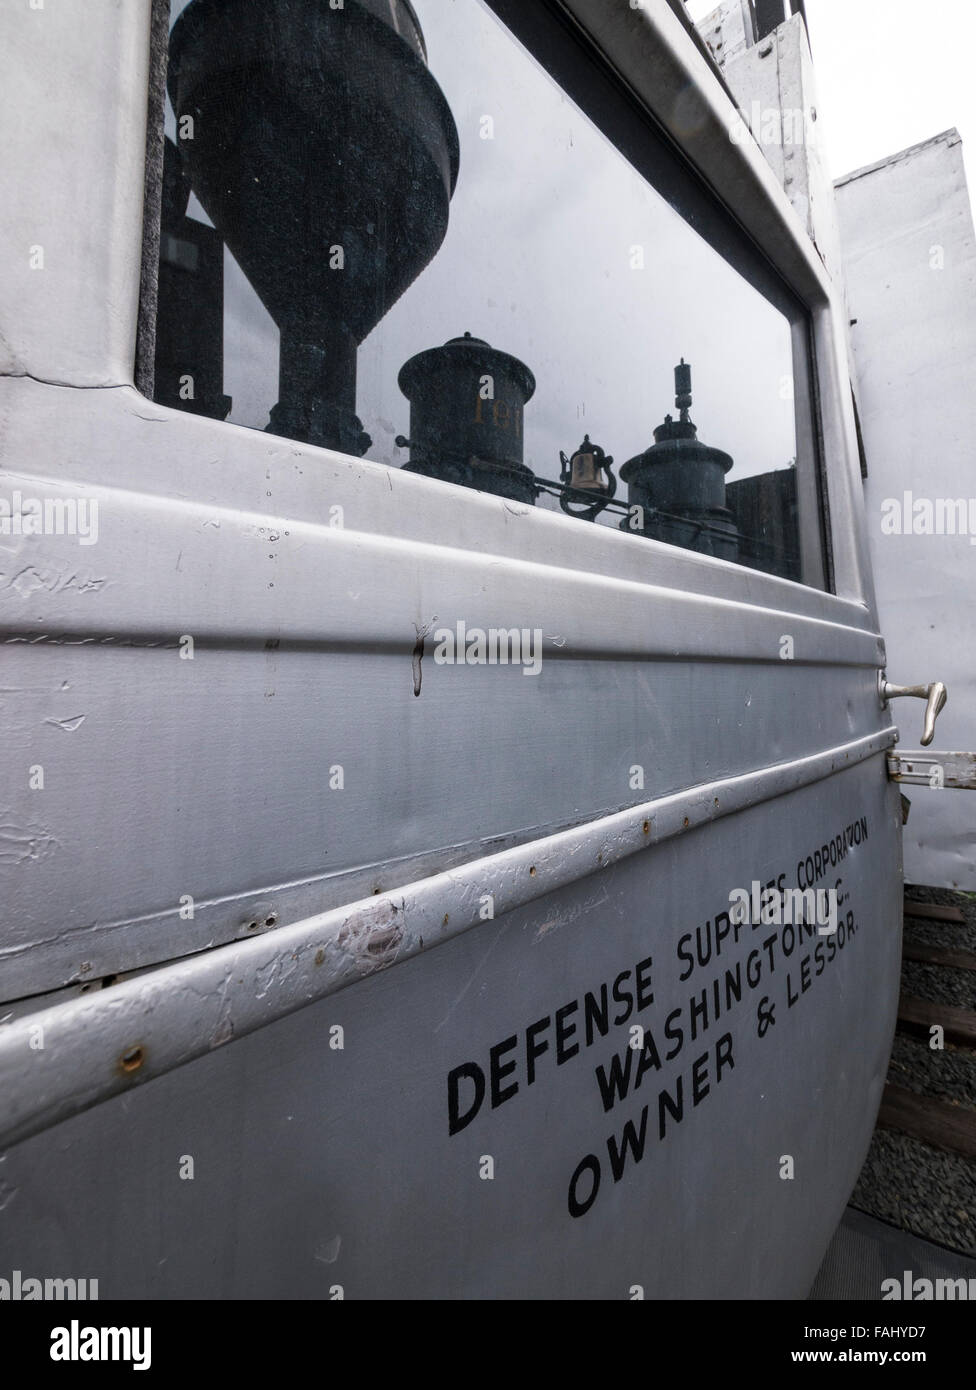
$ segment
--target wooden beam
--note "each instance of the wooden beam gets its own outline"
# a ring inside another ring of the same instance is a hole
[[[976,970],[976,952],[961,949],[940,947],[906,940],[903,945],[903,956],[905,960],[971,971]]]
[[[925,903],[913,902],[906,898],[904,902],[904,915],[908,917],[942,923],[965,924],[966,918],[959,907],[947,907]]]
[[[885,1088],[878,1118],[878,1126],[899,1131],[938,1148],[960,1153],[971,1159],[976,1157],[976,1111],[962,1106],[954,1106],[942,1100],[920,1095],[907,1089],[887,1084]]]
[[[902,994],[899,1000],[897,1019],[899,1030],[928,1038],[932,1026],[942,1026],[946,1040],[968,1047],[976,1047],[976,1015],[973,1011]]]

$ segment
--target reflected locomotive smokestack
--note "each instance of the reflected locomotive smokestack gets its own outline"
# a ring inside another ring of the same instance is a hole
[[[690,420],[691,394],[691,367],[682,360],[675,370],[675,405],[681,413],[677,422],[669,413],[654,431],[655,444],[623,465],[619,475],[628,485],[629,506],[642,508],[646,516],[643,535],[734,562],[738,557],[738,532],[732,513],[727,506],[725,476],[733,468],[733,459],[726,453],[699,442],[696,427]],[[621,529],[632,530],[629,518],[621,522]]]
[[[346,0],[341,9],[305,0],[191,0],[171,34],[168,86],[194,191],[280,330],[279,398],[268,429],[293,438],[362,455],[371,444],[356,414],[356,361],[359,344],[431,260],[444,238],[459,164],[458,133],[446,99],[428,69],[423,35],[409,0]]]
[[[410,446],[411,456],[405,470],[535,505],[536,489],[532,472],[524,463],[524,407],[535,391],[535,378],[524,362],[467,333],[441,346],[420,353],[408,360],[399,372],[398,385],[411,404],[409,442],[398,435],[397,444]]]

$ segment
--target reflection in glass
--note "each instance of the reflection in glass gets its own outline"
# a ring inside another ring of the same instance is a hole
[[[801,562],[792,322],[673,209],[492,13],[483,0],[348,0],[337,10],[324,0],[192,0],[177,10],[170,43],[170,182],[180,195],[164,202],[156,395],[171,404],[234,421],[477,489],[807,582]],[[699,422],[691,422],[690,362],[695,366]],[[629,495],[615,497],[614,455]],[[665,414],[677,360],[675,417]],[[213,250],[224,242],[222,276]]]

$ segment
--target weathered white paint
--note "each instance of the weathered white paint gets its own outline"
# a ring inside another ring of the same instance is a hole
[[[3,76],[0,82],[0,185],[5,191],[0,203],[0,375],[30,375],[41,380],[88,387],[132,383],[140,270],[149,52],[148,27],[150,0],[94,0],[82,6],[49,3],[38,9],[21,0],[4,0],[1,7]],[[106,72],[123,77],[106,89]]]
[[[731,59],[753,45],[754,40],[752,18],[748,0],[725,0],[695,25],[717,64],[722,67]]]
[[[959,135],[952,130],[838,181],[837,199],[861,401],[861,423],[868,464],[866,495],[870,543],[891,680],[903,683],[943,680],[950,698],[937,726],[936,745],[941,748],[976,751],[976,612],[972,600],[976,563],[976,546],[969,535],[882,534],[885,499],[901,501],[909,490],[915,499],[976,499],[973,451],[976,434],[976,245]],[[928,884],[976,890],[976,799],[954,791],[918,788],[912,790],[913,810],[904,832],[906,879]],[[905,702],[898,715],[906,745],[917,746],[923,706]]]
[[[834,190],[826,165],[823,135],[823,120],[818,103],[815,72],[804,19],[796,14],[760,43],[737,51],[723,65],[725,76],[739,103],[741,111],[823,263],[839,303],[845,304],[845,289]],[[850,356],[849,317],[845,312],[843,327],[844,341]],[[860,410],[856,379],[850,381]]]

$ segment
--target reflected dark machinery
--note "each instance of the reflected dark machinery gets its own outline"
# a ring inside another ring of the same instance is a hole
[[[524,362],[467,333],[410,358],[399,371],[398,384],[410,403],[410,440],[397,436],[397,445],[412,450],[406,470],[534,505],[537,489],[532,470],[524,464],[524,407],[535,391],[535,378]]]
[[[223,244],[217,231],[187,214],[190,184],[178,147],[167,138],[164,151],[154,377],[154,398],[164,405],[224,420],[233,404],[223,390]]]
[[[361,456],[370,444],[356,413],[356,358],[360,343],[436,254],[446,232],[459,161],[458,133],[445,97],[428,69],[423,35],[409,0],[345,0],[343,7],[289,0],[191,0],[171,34],[168,85],[193,190],[280,330],[279,396],[268,429],[285,436]]]
[[[726,505],[726,476],[734,464],[730,455],[700,442],[689,414],[692,402],[690,365],[682,361],[675,369],[675,405],[681,413],[677,422],[670,414],[654,431],[654,445],[621,467],[620,477],[628,483],[630,507],[641,507],[645,521],[638,534],[735,562],[738,557],[738,532],[732,513]],[[621,529],[635,530],[629,520],[621,523]]]

